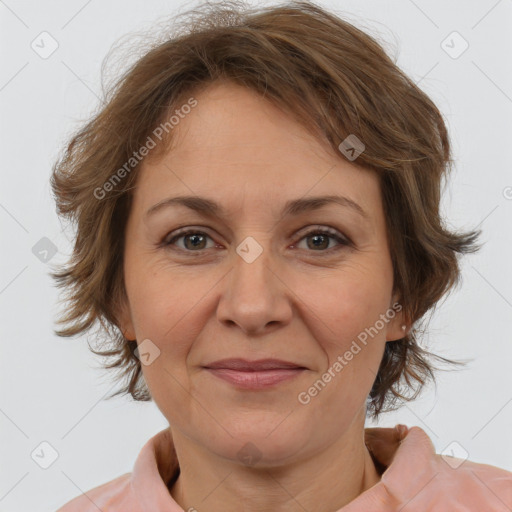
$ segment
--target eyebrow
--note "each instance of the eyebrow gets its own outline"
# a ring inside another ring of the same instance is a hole
[[[328,195],[312,197],[302,198],[287,201],[284,206],[282,212],[282,216],[295,216],[305,212],[317,210],[329,204],[337,204],[349,208],[367,220],[371,219],[367,212],[357,203],[348,197],[335,195]],[[178,196],[165,199],[161,201],[149,208],[145,215],[146,218],[165,208],[177,205],[182,205],[205,216],[221,218],[222,217],[227,217],[227,212],[220,204],[213,200],[208,198],[197,196]]]

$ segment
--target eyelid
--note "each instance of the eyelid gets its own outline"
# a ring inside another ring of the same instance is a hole
[[[293,243],[292,247],[307,237],[316,234],[323,234],[334,239],[338,242],[338,246],[321,251],[309,251],[307,252],[329,253],[341,246],[353,246],[352,240],[346,235],[337,229],[327,225],[310,225],[300,230],[294,237],[297,241]],[[159,245],[166,247],[175,246],[174,241],[187,235],[192,234],[201,234],[206,236],[213,240],[213,238],[208,232],[209,228],[189,226],[175,229],[171,232],[166,234],[162,241]],[[177,247],[178,250],[190,253],[196,252],[200,254],[207,249],[195,251],[184,249]]]
[[[180,238],[189,234],[202,234],[207,236],[213,240],[213,238],[208,232],[208,228],[200,227],[188,226],[176,229],[166,234],[162,240],[161,245],[166,246],[170,245],[173,240]]]
[[[322,225],[318,224],[308,226],[298,232],[296,236],[300,236],[300,240],[301,239],[308,235],[318,232],[330,235],[334,237],[338,237],[348,244],[352,244],[351,239],[345,234],[336,228],[328,225]]]

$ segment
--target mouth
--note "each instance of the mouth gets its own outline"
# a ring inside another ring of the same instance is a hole
[[[208,364],[202,367],[214,376],[223,380],[239,388],[257,390],[272,387],[296,377],[303,373],[308,368],[291,362],[274,359],[267,359],[254,361],[250,361],[242,359],[225,359]]]

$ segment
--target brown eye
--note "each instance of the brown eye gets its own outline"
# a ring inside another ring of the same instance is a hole
[[[301,237],[300,241],[307,240],[306,245],[306,249],[310,252],[319,252],[326,253],[350,245],[350,241],[335,230],[325,228],[311,230]],[[161,244],[166,247],[176,246],[178,250],[189,252],[200,252],[214,246],[207,247],[207,239],[212,240],[210,236],[203,232],[198,230],[189,229],[184,231],[179,231],[171,238]],[[331,241],[334,241],[338,243],[330,247]],[[180,240],[183,240],[182,244],[176,243]]]
[[[340,246],[346,246],[350,245],[350,242],[335,231],[326,229],[318,229],[307,232],[300,240],[311,240],[307,242],[307,248],[317,252],[327,252],[331,249],[336,249]],[[338,245],[333,247],[328,247],[331,240],[338,242]]]
[[[189,230],[189,231],[179,233],[163,244],[167,246],[172,245],[176,245],[176,241],[182,238],[184,242],[184,246],[178,245],[178,248],[189,251],[198,252],[195,250],[203,250],[207,248],[205,245],[207,239],[210,238],[208,235],[202,232],[198,231]]]

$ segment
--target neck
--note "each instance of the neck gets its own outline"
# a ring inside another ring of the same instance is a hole
[[[234,512],[240,510],[240,503],[244,504],[243,510],[254,512],[266,511],[281,512],[323,512],[337,510],[352,501],[363,492],[379,482],[380,476],[364,443],[364,427],[353,424],[350,429],[333,444],[307,458],[298,456],[284,465],[268,467],[247,467],[238,462],[219,457],[185,437],[178,431],[172,431],[176,451],[180,465],[180,475],[170,489],[173,499],[185,510],[199,510],[211,512]]]

